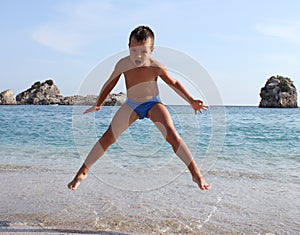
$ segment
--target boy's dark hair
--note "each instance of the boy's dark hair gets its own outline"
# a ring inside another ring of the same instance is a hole
[[[149,38],[153,39],[152,40],[152,46],[154,46],[154,34],[150,27],[146,26],[137,26],[131,33],[129,39],[129,46],[132,38],[133,37],[139,42],[144,42]]]

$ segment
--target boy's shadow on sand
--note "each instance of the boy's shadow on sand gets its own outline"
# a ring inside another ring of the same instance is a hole
[[[66,229],[61,229],[33,228],[16,228],[10,227],[10,225],[9,221],[0,221],[0,234],[3,233],[9,234],[10,233],[14,234],[18,233],[22,234],[26,233],[27,234],[32,234],[36,233],[45,234],[43,233],[52,234],[50,233],[59,234],[88,234],[110,235],[127,235],[129,234],[122,233],[110,232],[98,231],[86,230]]]

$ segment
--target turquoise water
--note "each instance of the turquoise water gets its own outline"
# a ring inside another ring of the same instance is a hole
[[[300,189],[300,109],[260,109],[256,107],[211,107],[210,111],[194,116],[192,110],[186,106],[172,106],[168,107],[178,131],[189,147],[207,179],[214,186],[210,192],[200,192],[192,181],[182,162],[177,159],[172,150],[149,120],[139,120],[133,124],[94,166],[88,179],[74,192],[67,189],[66,184],[72,179],[91,147],[106,129],[118,107],[104,107],[96,114],[82,115],[83,110],[87,107],[59,106],[0,106],[0,152],[1,196],[0,219],[10,225],[38,226],[44,228],[117,231],[135,234],[166,234],[170,233],[195,234],[230,234],[234,233],[257,234],[271,233],[278,234],[296,234],[300,229],[299,219],[300,213],[297,207],[300,203],[299,197]]]

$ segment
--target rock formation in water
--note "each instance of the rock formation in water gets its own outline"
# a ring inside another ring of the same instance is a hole
[[[11,90],[7,90],[0,93],[0,104],[7,105],[15,104],[28,105],[94,105],[97,100],[97,95],[79,96],[81,95],[67,96],[65,97],[60,94],[60,90],[58,88],[54,83],[53,80],[47,80],[44,82],[36,82],[28,89],[20,93],[15,97]],[[106,99],[103,104],[107,106],[120,106],[125,102],[126,98],[126,94],[122,93],[116,94],[110,94]]]
[[[45,82],[41,83],[42,82],[37,82],[33,84],[30,88],[25,91],[22,92],[16,96],[16,99],[19,104],[38,104],[42,105],[53,104],[58,104],[61,102],[62,96],[60,95],[60,91],[56,85],[55,86],[52,80],[46,80]]]
[[[261,100],[259,106],[259,107],[266,108],[297,108],[297,93],[296,88],[290,78],[280,76],[276,75],[278,76],[273,76],[267,80],[265,86],[261,88],[261,90],[260,94]]]
[[[6,90],[0,93],[0,105],[13,105],[17,104],[15,96],[13,92],[11,92],[13,91],[9,89],[7,90]]]

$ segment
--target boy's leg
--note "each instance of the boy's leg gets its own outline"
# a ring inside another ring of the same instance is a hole
[[[69,189],[75,190],[79,186],[80,182],[86,178],[89,170],[96,161],[101,157],[102,157],[110,145],[112,145],[118,138],[132,123],[138,119],[137,115],[128,105],[124,104],[116,113],[113,118],[109,127],[99,140],[95,144],[87,156],[84,163],[79,170],[75,177],[68,185]]]
[[[116,113],[113,118],[109,126],[109,127],[99,140],[96,143],[88,155],[84,163],[86,167],[91,168],[94,163],[107,151],[108,147],[114,143],[124,131],[130,127],[134,121],[136,121],[138,118],[137,114],[126,104],[124,104]]]
[[[181,138],[177,132],[175,128],[171,117],[166,107],[163,104],[159,103],[157,105],[153,106],[150,110],[148,114],[149,118],[152,120],[163,135],[168,143],[170,143],[173,149],[176,154],[186,165],[190,171],[194,181],[197,183],[202,190],[206,190],[212,188],[205,180],[201,174],[193,157],[190,151],[185,143]]]

